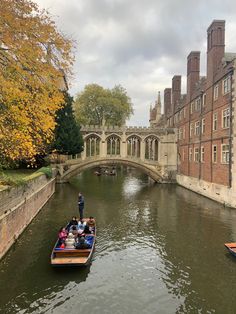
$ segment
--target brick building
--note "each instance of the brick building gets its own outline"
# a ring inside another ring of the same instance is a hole
[[[186,95],[181,95],[181,76],[175,75],[172,80],[172,88],[166,88],[164,91],[164,114],[167,126],[177,128],[178,134],[178,167],[177,182],[182,185],[206,196],[226,204],[236,207],[236,174],[234,160],[234,156],[236,156],[236,144],[235,140],[236,128],[234,121],[234,114],[235,100],[234,95],[236,54],[228,53],[225,52],[225,21],[219,20],[214,20],[207,30],[207,63],[206,76],[200,76],[200,51],[191,51],[187,58],[187,90]]]

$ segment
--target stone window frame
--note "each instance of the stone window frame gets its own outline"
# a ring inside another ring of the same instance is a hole
[[[199,147],[195,147],[194,150],[194,162],[199,162]]]
[[[194,131],[194,127],[193,123],[190,123],[190,139],[192,137],[194,132],[192,131]]]
[[[199,96],[195,101],[195,111],[197,111],[197,112],[201,110],[201,99]]]
[[[212,124],[213,122],[212,127],[213,131],[216,131],[217,130],[218,122],[218,112],[214,112],[213,115],[213,120]]]
[[[204,163],[205,161],[205,151],[204,146],[201,146],[201,153],[200,160],[201,158],[201,163]]]
[[[224,164],[229,164],[229,144],[224,144],[226,143],[222,144],[221,145],[221,163]],[[228,145],[228,149],[225,149],[225,147],[227,147]]]
[[[100,148],[101,138],[96,134],[91,134],[85,139],[86,143],[86,157],[91,158],[91,157],[95,157],[100,155]]]
[[[189,161],[192,162],[192,158],[193,156],[192,151],[193,153],[192,148],[191,146],[189,149]]]
[[[214,85],[213,94],[213,99],[214,101],[218,99],[219,95],[219,84],[215,84],[217,85]]]
[[[148,160],[159,161],[160,155],[159,157],[160,147],[160,141],[158,137],[153,135],[149,135],[144,139],[145,147],[145,159]]]
[[[120,156],[121,154],[121,138],[115,134],[110,134],[106,139],[107,146],[106,155],[109,156]]]
[[[227,108],[222,110],[222,128],[225,129],[229,128],[230,126],[230,109],[229,107]]]
[[[214,144],[212,146],[212,163],[217,163],[217,146],[218,145]]]
[[[195,124],[195,135],[200,135],[200,121],[196,121]]]
[[[126,141],[127,143],[127,156],[131,158],[140,158],[141,152],[141,138],[138,136],[133,134],[133,135],[128,136]]]
[[[194,102],[191,102],[190,105],[190,114],[194,114],[193,113],[194,109],[193,111],[194,107]]]
[[[202,96],[202,107],[205,107],[206,105],[206,94],[205,92]]]
[[[201,123],[201,133],[204,134],[205,132],[206,125],[205,120],[205,118],[202,118]]]
[[[223,80],[222,85],[222,91],[223,95],[225,95],[231,91],[231,76],[229,75]]]

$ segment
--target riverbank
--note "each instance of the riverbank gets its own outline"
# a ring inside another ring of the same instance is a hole
[[[41,172],[35,172],[24,180],[21,179],[21,183],[13,187],[7,186],[2,186],[0,193],[0,201],[1,205],[0,210],[0,260],[5,255],[7,251],[44,205],[53,194],[55,190],[55,174],[50,178]]]
[[[181,186],[185,188],[217,202],[229,207],[236,208],[236,197],[235,187],[230,188],[227,186],[217,184],[198,179],[198,178],[187,176],[181,175],[177,175],[176,178],[177,183]]]

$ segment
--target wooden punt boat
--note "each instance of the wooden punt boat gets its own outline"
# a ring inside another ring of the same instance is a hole
[[[236,257],[236,243],[226,243],[224,244],[225,246],[229,251],[232,255]]]
[[[93,234],[86,234],[85,239],[89,239],[91,243],[91,248],[82,249],[70,248],[60,248],[59,243],[59,238],[56,242],[51,254],[51,265],[54,266],[86,266],[90,264],[91,262],[92,256],[95,249],[96,231],[96,227],[95,225],[95,230]],[[86,217],[85,220],[89,220]]]

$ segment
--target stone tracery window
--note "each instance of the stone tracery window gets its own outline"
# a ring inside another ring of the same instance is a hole
[[[90,135],[86,140],[86,156],[89,157],[96,156],[100,154],[100,138],[96,135]]]
[[[136,136],[132,136],[127,139],[127,155],[133,157],[135,157],[139,158],[140,156],[140,138]]]
[[[113,136],[108,137],[107,142],[107,155],[120,155],[120,138],[117,136],[113,135]]]
[[[153,160],[157,161],[158,159],[159,139],[154,136],[150,136],[145,139],[145,159],[149,160]]]

